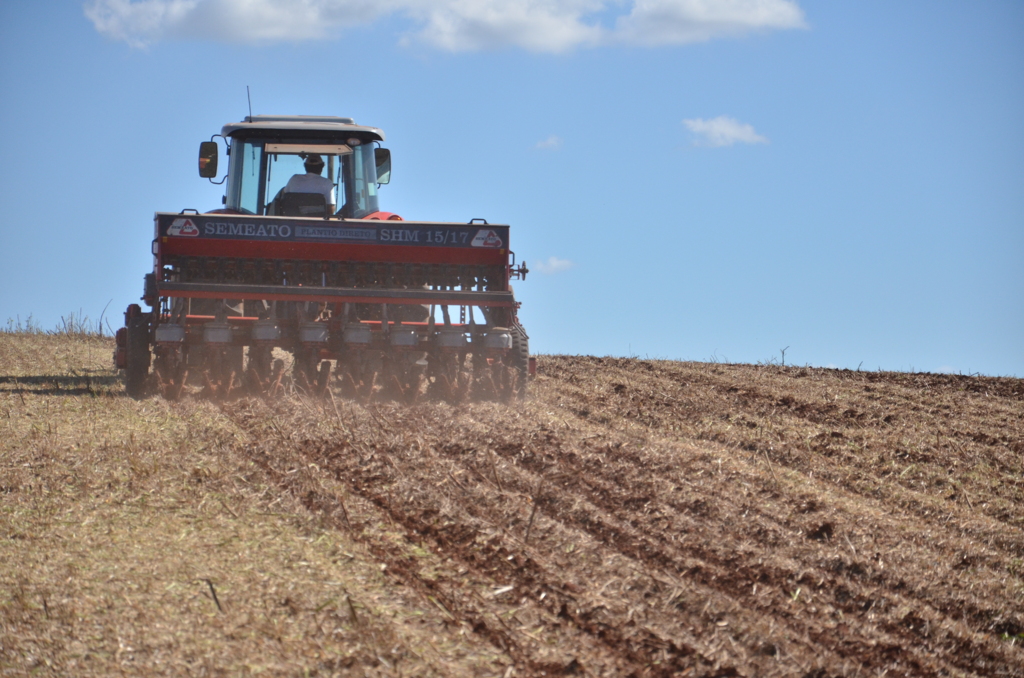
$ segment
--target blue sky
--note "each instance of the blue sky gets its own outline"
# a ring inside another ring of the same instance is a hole
[[[515,287],[533,351],[742,362],[777,360],[786,346],[786,364],[1024,376],[1024,2],[756,0],[478,0],[306,0],[119,0],[35,2],[12,0],[0,4],[0,121],[8,132],[0,172],[0,320],[30,316],[48,328],[71,312],[108,316],[116,328],[125,305],[137,301],[151,258],[152,212],[218,207],[222,189],[196,176],[197,145],[247,114],[246,85],[251,88],[253,113],[342,115],[384,129],[394,158],[393,182],[381,190],[382,207],[411,219],[465,221],[475,217],[512,225],[512,248],[534,271]]]

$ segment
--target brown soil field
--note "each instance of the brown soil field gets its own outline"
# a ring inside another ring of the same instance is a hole
[[[510,404],[354,402],[330,391],[324,399],[292,393],[274,400],[128,399],[111,363],[109,338],[0,333],[0,675],[563,676],[1024,676],[1024,381],[1019,379],[542,355],[527,399]]]

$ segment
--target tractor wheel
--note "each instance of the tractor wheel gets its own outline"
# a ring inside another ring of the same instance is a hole
[[[510,330],[512,344],[509,355],[509,366],[516,375],[516,398],[524,398],[527,392],[529,353],[528,338],[522,328],[517,324],[513,324]]]
[[[151,359],[151,355],[149,343],[149,315],[139,315],[128,320],[126,343],[126,392],[128,396],[136,399],[141,398],[145,395]]]

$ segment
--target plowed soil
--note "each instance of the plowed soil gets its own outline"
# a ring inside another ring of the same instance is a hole
[[[0,404],[8,425],[3,451],[0,664],[7,672],[148,673],[223,675],[761,676],[1024,676],[1024,381],[1017,379],[542,355],[527,399],[512,404],[427,402],[411,406],[292,395],[271,401],[129,400],[103,363],[111,347],[98,339],[67,349],[68,339],[0,336]],[[183,521],[205,535],[192,549],[170,549]],[[72,410],[93,421],[71,441],[54,428],[75,426]],[[90,541],[86,518],[103,514],[105,535]],[[143,519],[149,532],[134,552],[124,550]],[[65,350],[58,370],[37,355]],[[91,475],[73,469],[87,446]],[[55,497],[57,482],[76,489]],[[122,574],[104,580],[119,559]]]

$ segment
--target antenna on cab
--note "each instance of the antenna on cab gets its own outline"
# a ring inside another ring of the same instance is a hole
[[[251,123],[252,113],[251,98],[250,89],[248,85],[247,84],[246,90],[247,88],[247,96],[249,111],[249,120]]]

